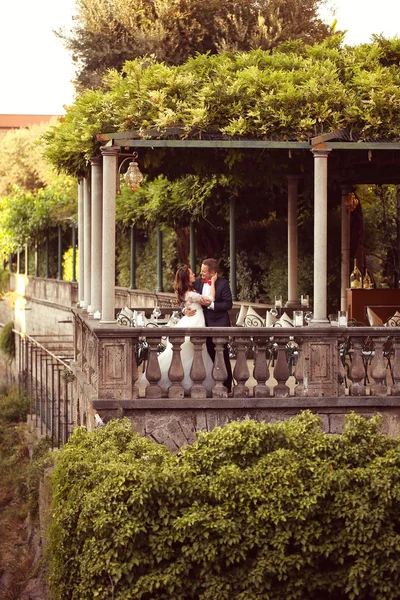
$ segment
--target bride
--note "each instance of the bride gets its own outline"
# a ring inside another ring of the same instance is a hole
[[[185,308],[189,308],[197,312],[192,316],[183,316],[174,327],[197,328],[205,328],[205,322],[203,308],[200,301],[203,296],[194,290],[192,285],[195,280],[195,277],[189,266],[185,265],[178,269],[175,279],[175,292],[178,300]],[[184,390],[188,393],[193,384],[190,375],[194,354],[194,347],[188,335],[181,347],[181,357],[184,374],[184,378],[181,383]],[[161,388],[163,393],[166,393],[171,384],[168,374],[172,358],[172,344],[168,341],[165,349],[158,357],[159,364],[161,372],[161,378],[158,384]],[[208,395],[211,395],[211,390],[215,383],[212,376],[213,363],[204,344],[202,352],[203,360],[206,372],[206,378],[203,383]],[[216,273],[211,279],[211,288],[208,296],[211,300],[215,300],[215,282],[217,277]]]

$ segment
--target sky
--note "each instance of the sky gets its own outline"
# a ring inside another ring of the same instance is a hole
[[[62,41],[55,36],[53,31],[62,28],[71,29],[75,5],[75,0],[3,0],[0,10],[1,22],[0,49],[0,114],[49,114],[60,115],[65,112],[64,106],[72,103],[74,99],[74,88],[72,82],[75,72],[69,53],[64,49]],[[371,35],[383,33],[387,37],[400,36],[400,0],[382,0],[371,2],[364,0],[327,0],[329,6],[334,6],[337,29],[349,31],[344,42],[353,45],[371,41]],[[332,14],[324,13],[325,20],[330,24],[333,19]]]

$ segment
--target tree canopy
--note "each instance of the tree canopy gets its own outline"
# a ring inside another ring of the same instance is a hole
[[[301,39],[308,44],[320,41],[330,35],[329,27],[320,19],[318,11],[324,0],[232,0],[210,0],[206,2],[197,0],[77,0],[76,26],[69,32],[61,31],[57,33],[64,41],[78,67],[77,84],[79,90],[101,86],[103,75],[111,68],[121,71],[125,61],[151,54],[158,60],[171,65],[181,64],[197,53],[217,53],[223,51],[245,51],[258,48],[267,50],[285,41]]]

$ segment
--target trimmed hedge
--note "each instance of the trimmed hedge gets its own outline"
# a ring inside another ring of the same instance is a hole
[[[320,418],[306,411],[290,421],[269,424],[252,421],[236,422],[200,435],[196,443],[175,456],[166,449],[134,433],[128,420],[113,421],[103,428],[90,433],[78,428],[59,455],[54,475],[54,516],[49,536],[52,565],[51,585],[54,598],[81,600],[103,599],[126,600],[249,600],[394,599],[400,596],[400,442],[380,433],[381,418],[364,419],[353,414],[348,417],[343,435],[327,435],[320,430]]]

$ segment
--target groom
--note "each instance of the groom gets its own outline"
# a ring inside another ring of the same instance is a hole
[[[206,327],[228,327],[231,325],[228,312],[232,307],[232,295],[228,281],[222,278],[217,278],[215,284],[215,300],[213,301],[209,298],[205,298],[200,301],[203,306]],[[197,278],[193,284],[193,288],[203,296],[207,296],[211,287],[211,277],[218,272],[218,264],[215,259],[210,258],[204,260],[201,266],[200,278]],[[224,351],[224,360],[228,375],[224,383],[230,393],[232,389],[232,371],[230,362],[228,349],[225,344]],[[211,337],[208,337],[206,342],[208,353],[214,363],[215,358],[215,346]],[[196,313],[187,308],[184,312],[188,317]]]

